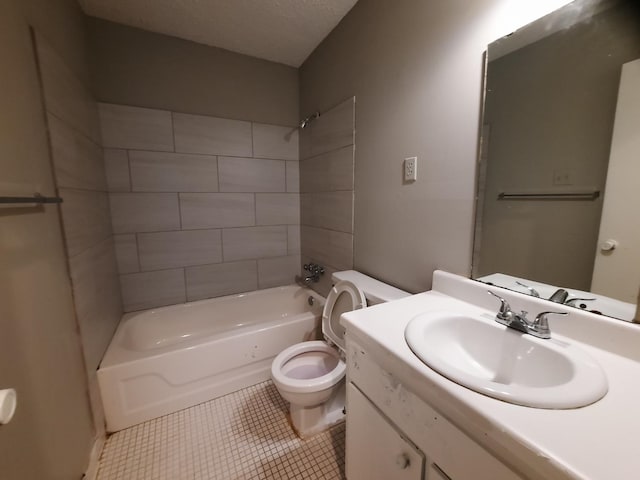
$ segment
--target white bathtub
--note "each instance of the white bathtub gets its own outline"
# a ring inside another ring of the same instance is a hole
[[[286,286],[132,313],[124,315],[97,373],[106,417],[107,431],[112,432],[198,404],[269,379],[271,362],[284,348],[299,342],[316,338],[324,299],[310,290],[295,286]],[[311,295],[315,299],[311,307],[308,300]]]

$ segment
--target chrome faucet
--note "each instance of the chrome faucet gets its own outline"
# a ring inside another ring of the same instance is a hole
[[[564,289],[560,289],[556,290],[549,298],[549,300],[555,303],[564,304],[568,297],[568,292]]]
[[[532,287],[521,282],[516,280],[516,284],[525,288],[530,292],[530,295],[535,296],[533,297],[539,298],[540,296],[539,292],[535,289]]]
[[[578,307],[577,302],[591,301],[595,301],[595,298],[569,298],[569,293],[564,289],[559,289],[550,296],[549,300],[553,302],[570,306],[574,307]]]
[[[514,313],[507,301],[495,293],[488,291],[489,294],[494,296],[500,300],[501,305],[495,319],[499,323],[508,327],[543,339],[547,339],[551,338],[551,334],[548,322],[547,316],[551,314],[562,315],[567,315],[567,312],[542,312],[536,316],[535,320],[531,321],[526,318],[528,312],[523,310],[520,314]]]
[[[304,276],[304,277],[296,275],[295,279],[297,283],[303,286],[308,286],[312,283],[316,283],[320,281],[320,276],[324,274],[324,267],[320,265],[311,263],[309,264],[305,264],[303,267],[304,270],[309,272],[309,274]]]

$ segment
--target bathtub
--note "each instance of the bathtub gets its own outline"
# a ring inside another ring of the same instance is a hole
[[[99,367],[97,375],[105,412],[107,431],[112,432],[198,404],[269,379],[271,362],[275,356],[287,347],[296,343],[317,338],[324,299],[308,289],[295,286],[286,286],[125,314]],[[313,305],[309,304],[309,297],[313,297]]]

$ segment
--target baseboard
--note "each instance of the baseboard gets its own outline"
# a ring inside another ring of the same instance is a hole
[[[90,453],[89,463],[86,471],[83,476],[83,480],[96,480],[99,466],[99,462],[103,448],[105,444],[106,440],[105,436],[101,436],[96,438]]]

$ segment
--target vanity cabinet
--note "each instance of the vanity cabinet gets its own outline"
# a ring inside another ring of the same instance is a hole
[[[387,371],[370,351],[347,334],[347,379],[346,474],[347,480],[405,480],[522,480],[522,478],[436,411],[423,399],[418,397],[409,390],[392,374]]]
[[[346,453],[346,475],[348,479],[365,479],[374,480],[378,479],[411,480],[422,480],[425,460],[423,453],[397,430],[384,416],[353,384],[349,383],[347,387],[347,395],[349,406],[349,412],[347,416],[346,442],[349,447]]]

